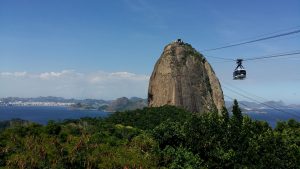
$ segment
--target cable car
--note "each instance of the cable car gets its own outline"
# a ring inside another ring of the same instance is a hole
[[[236,80],[242,80],[246,78],[246,71],[244,67],[243,68],[242,63],[243,59],[238,59],[236,60],[237,66],[234,71],[233,74],[233,79]]]

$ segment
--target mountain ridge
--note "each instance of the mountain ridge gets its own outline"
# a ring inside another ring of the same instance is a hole
[[[110,111],[115,111],[128,110],[124,107],[134,107],[136,101],[139,105],[142,101],[142,106],[137,106],[137,108],[140,108],[147,107],[147,98],[131,97],[129,98],[125,97],[121,97],[113,100],[95,99],[67,99],[62,97],[58,97],[52,96],[43,97],[39,97],[24,98],[18,97],[10,97],[0,98],[0,105],[6,105],[11,102],[27,102],[31,101],[42,102],[48,102],[52,101],[55,102],[68,103],[72,103],[76,104],[77,103],[84,104],[90,106],[94,106],[93,110],[94,109],[98,109],[95,107],[101,108],[98,110],[108,111],[106,106],[110,105],[114,102],[114,106],[109,107]],[[275,107],[290,109],[293,108],[297,109],[300,108],[300,104],[287,104],[282,101],[268,101],[260,103],[258,103],[247,101],[242,101],[244,100],[238,102],[241,108],[245,111],[258,110],[266,108],[265,104]],[[118,108],[120,99],[127,100],[127,98],[129,102],[126,101],[130,105],[123,104],[124,108],[122,106]],[[226,100],[224,105],[228,108],[232,107],[233,102],[231,101]],[[117,110],[116,108],[112,107],[117,107]]]

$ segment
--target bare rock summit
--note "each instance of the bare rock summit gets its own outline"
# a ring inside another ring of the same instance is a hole
[[[225,104],[222,90],[219,81],[210,65],[204,57],[204,56],[197,51],[189,44],[185,43],[178,39],[177,41],[169,44],[165,47],[163,53],[156,63],[150,79],[148,91],[148,103],[149,107],[157,107],[165,105],[172,105],[180,107],[192,112],[201,112],[199,113],[209,112],[217,110],[220,112]]]

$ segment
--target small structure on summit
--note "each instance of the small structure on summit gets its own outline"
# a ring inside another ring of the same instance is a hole
[[[198,52],[189,44],[184,42],[180,39],[166,46],[163,52],[155,65],[155,66],[150,79],[148,91],[148,103],[149,107],[156,107],[166,105],[172,105],[185,108],[187,110],[193,112],[210,112],[216,110],[220,112],[225,105],[223,93],[219,81],[210,65],[206,60],[203,55]]]
[[[182,45],[183,44],[185,43],[180,39],[177,39],[175,42]]]

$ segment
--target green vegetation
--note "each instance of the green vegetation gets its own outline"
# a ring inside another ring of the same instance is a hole
[[[184,169],[191,168],[300,168],[300,123],[294,120],[278,123],[276,128],[272,129],[266,122],[255,121],[246,116],[242,116],[238,103],[234,101],[233,110],[233,115],[229,116],[228,111],[224,108],[221,116],[216,113],[202,114],[193,114],[171,106],[165,106],[158,108],[145,108],[141,110],[118,112],[105,119],[95,118],[84,118],[77,120],[67,120],[61,123],[51,121],[45,126],[29,123],[25,125],[14,125],[0,132],[0,168],[101,168],[179,168]]]
[[[193,48],[191,44],[187,43],[186,42],[184,46],[186,50],[188,55],[193,56],[199,57],[203,57],[202,54],[200,54],[197,50]]]
[[[6,128],[16,126],[25,125],[31,123],[31,122],[25,120],[19,119],[11,119],[13,120],[0,121],[0,132]]]

